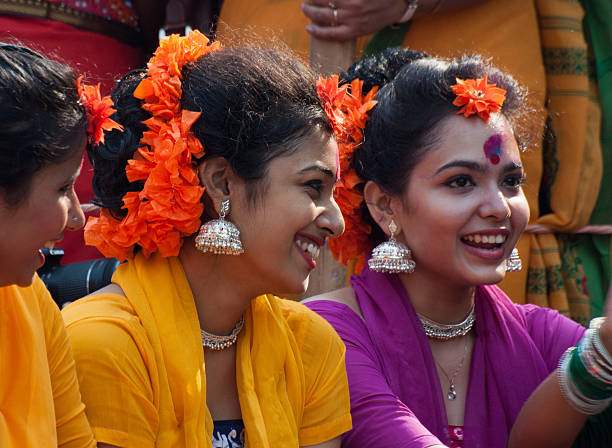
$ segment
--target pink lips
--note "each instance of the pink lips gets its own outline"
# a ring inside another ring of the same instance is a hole
[[[298,245],[297,240],[306,241],[310,241],[316,245],[320,248],[325,244],[325,240],[319,237],[301,232],[296,233],[296,240],[294,243],[300,253],[308,264],[311,270],[317,266],[316,262],[308,252],[306,252]]]
[[[310,254],[304,251],[299,247],[297,243],[295,243],[295,245],[300,253],[306,261],[308,264],[311,270],[315,268],[316,266],[316,261],[312,258]]]
[[[485,231],[475,232],[465,235],[461,239],[461,241],[468,252],[478,257],[488,261],[501,261],[505,255],[506,242],[509,235],[508,231],[504,229],[494,229]],[[499,243],[490,242],[481,242],[469,241],[468,237],[476,235],[490,237],[496,237],[501,234],[505,237],[503,242]]]
[[[493,249],[488,249],[475,247],[464,243],[465,249],[470,253],[474,255],[489,261],[490,260],[494,261],[503,259],[505,254],[505,242],[499,248]]]

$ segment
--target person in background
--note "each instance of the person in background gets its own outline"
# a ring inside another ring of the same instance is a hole
[[[303,293],[324,241],[341,234],[345,227],[333,193],[339,175],[338,150],[329,121],[315,87],[315,75],[301,63],[266,40],[265,47],[252,44],[223,48],[194,30],[186,38],[173,35],[163,40],[145,69],[126,74],[111,95],[117,112],[111,117],[124,128],[105,132],[105,144],[87,147],[94,167],[94,184],[101,210],[99,218],[89,220],[85,232],[86,240],[106,254],[126,261],[115,272],[111,285],[62,309],[75,354],[78,376],[89,419],[99,446],[154,446],[158,447],[219,446],[289,446],[339,447],[341,434],[352,427],[342,341],[324,320],[300,304],[270,294]]]
[[[45,262],[40,247],[51,247],[62,239],[66,231],[77,230],[83,226],[85,220],[73,187],[80,170],[87,128],[85,109],[80,102],[75,76],[68,67],[48,59],[25,47],[0,43],[0,167],[0,249],[3,255],[0,259],[0,375],[2,382],[0,389],[0,446],[26,448],[58,446],[76,448],[95,447],[93,435],[86,418],[79,390],[71,348],[60,312],[35,271]]]

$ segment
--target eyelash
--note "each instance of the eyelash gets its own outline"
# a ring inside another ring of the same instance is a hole
[[[448,187],[453,188],[467,188],[468,186],[472,186],[475,184],[474,183],[471,177],[466,175],[457,175],[459,176],[455,176],[449,180],[445,183]],[[458,180],[464,180],[470,183],[472,185],[457,185]]]
[[[323,183],[319,180],[311,180],[304,183],[304,185],[308,188],[313,190],[317,192],[317,194],[320,194],[323,188]]]
[[[61,192],[64,194],[66,194],[70,192],[74,186],[74,185],[73,181],[72,183],[65,185],[60,188],[60,192]]]
[[[525,184],[526,180],[524,175],[522,174],[511,174],[504,179],[504,183],[507,183],[508,180],[511,179],[513,180],[512,185],[508,185],[508,187],[513,188],[518,188]]]
[[[459,175],[452,178],[445,183],[451,188],[466,188],[471,187],[475,185],[475,183],[471,177],[467,175]],[[511,174],[505,177],[503,181],[503,185],[509,188],[518,188],[525,184],[526,179],[523,174],[514,173],[516,174]],[[456,184],[460,181],[464,181],[467,184],[461,185]],[[512,183],[507,181],[512,180]]]

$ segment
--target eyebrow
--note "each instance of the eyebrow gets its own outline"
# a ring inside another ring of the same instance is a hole
[[[302,169],[298,171],[298,174],[303,174],[310,171],[317,171],[321,172],[327,176],[334,178],[335,178],[335,173],[327,167],[319,165],[313,165]]]
[[[485,173],[487,170],[487,166],[476,162],[464,160],[457,160],[448,163],[436,170],[435,175],[436,175],[448,169],[458,167],[466,168],[481,173]],[[512,171],[518,169],[522,169],[523,167],[522,163],[518,162],[511,162],[503,166],[502,171],[505,172]]]

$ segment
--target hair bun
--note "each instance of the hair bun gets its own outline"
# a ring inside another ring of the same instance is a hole
[[[402,67],[417,60],[429,57],[428,54],[422,51],[416,51],[401,47],[389,48],[378,54],[358,61],[351,65],[348,70],[340,75],[340,79],[348,83],[357,77],[364,82],[363,92],[366,92],[375,86],[382,87],[389,82],[393,80]]]

